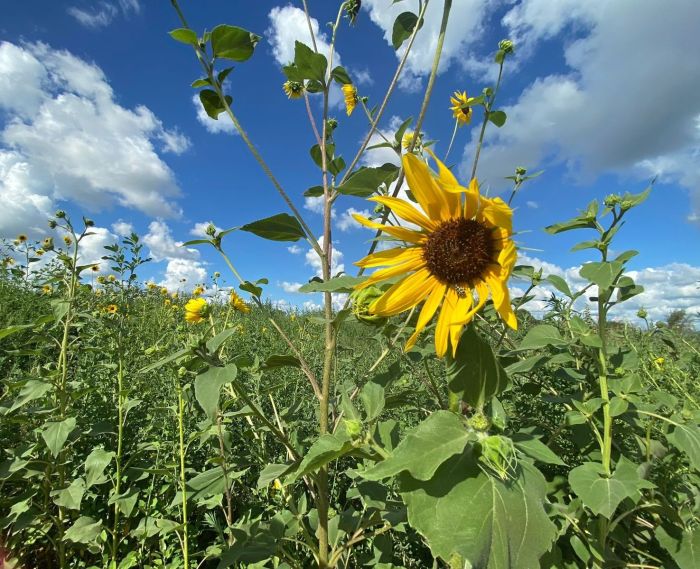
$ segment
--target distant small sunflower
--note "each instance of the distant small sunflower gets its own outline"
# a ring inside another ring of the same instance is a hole
[[[357,104],[358,100],[357,90],[355,86],[351,84],[343,84],[342,89],[344,96],[346,111],[347,115],[350,116],[354,110]]]
[[[195,297],[202,295],[204,291],[204,289],[202,286],[198,286],[193,289],[192,295]]]
[[[116,280],[116,279],[115,275],[111,274],[106,279],[110,282],[115,282]]]
[[[453,106],[449,109],[453,111],[453,116],[458,122],[460,126],[466,125],[471,121],[473,109],[467,105],[469,101],[466,91],[460,93],[457,90],[453,95],[450,100]]]
[[[205,318],[208,308],[207,301],[202,298],[192,298],[185,305],[185,321],[192,323],[199,323]]]
[[[152,291],[159,287],[153,282],[148,282],[146,286],[147,286],[148,290]]]
[[[113,304],[111,304],[105,307],[105,311],[109,314],[116,314],[118,313],[118,309],[117,305]]]
[[[302,82],[287,80],[283,85],[283,89],[285,93],[289,99],[298,99],[302,97],[304,92],[304,86]]]
[[[35,252],[36,255],[39,256],[43,256],[45,253],[46,252],[42,249],[37,249]]]
[[[71,246],[73,242],[71,237],[66,235],[66,236],[63,237],[63,240],[66,246]]]
[[[53,290],[53,289],[50,285],[46,284],[42,286],[42,293],[46,295],[48,295],[52,294]]]
[[[91,267],[91,271],[95,272],[99,272],[100,268],[99,269],[99,265],[94,265]]]
[[[238,311],[242,313],[249,313],[251,309],[245,301],[233,290],[230,295],[230,303],[234,310]]]
[[[168,294],[168,289],[164,287],[161,287],[160,291],[162,295],[167,296]]]
[[[17,241],[21,243],[23,243],[27,241],[28,239],[27,235],[25,234],[19,234],[17,237]]]

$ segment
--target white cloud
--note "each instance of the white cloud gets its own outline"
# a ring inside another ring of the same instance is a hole
[[[359,214],[365,217],[369,217],[371,214],[368,209],[358,210],[350,206],[345,212],[339,216],[336,226],[341,232],[346,232],[355,229],[363,227],[353,218],[353,214]]]
[[[355,83],[360,86],[365,85],[370,86],[374,84],[374,81],[368,69],[356,69],[352,71],[352,77]]]
[[[298,245],[292,245],[287,247],[287,250],[292,254],[299,254],[303,252],[303,248]]]
[[[154,142],[173,135],[149,109],[141,105],[130,111],[115,102],[114,94],[101,69],[64,51],[57,51],[44,44],[32,44],[21,47],[3,41],[0,45],[0,111],[6,111],[7,120],[0,128],[0,189],[4,206],[1,216],[10,215],[9,223],[0,223],[2,233],[17,225],[34,226],[54,208],[58,200],[70,200],[89,210],[98,210],[116,203],[154,215],[169,216],[179,215],[179,209],[171,200],[181,194],[170,168],[161,160],[154,147]]]
[[[170,291],[185,290],[190,290],[196,285],[205,281],[207,276],[207,272],[199,261],[185,258],[173,258],[168,261],[164,277],[158,284],[166,288]]]
[[[217,232],[221,232],[223,230],[217,226],[211,221],[197,222],[190,231],[190,235],[197,237],[204,238],[209,238],[209,236],[206,232],[207,228],[213,224]]]
[[[694,0],[675,0],[668,5],[656,2],[634,2],[524,0],[509,11],[502,21],[524,48],[518,57],[538,49],[541,42],[569,29],[576,29],[575,39],[565,42],[564,56],[568,70],[535,79],[514,104],[504,108],[509,120],[503,128],[489,130],[480,165],[480,177],[502,187],[502,177],[510,174],[515,166],[565,164],[575,179],[587,181],[605,172],[646,178],[659,174],[662,181],[676,182],[690,189],[693,213],[700,212],[700,173],[697,168],[700,146],[700,68],[690,54],[687,38],[693,37],[700,24],[700,4]],[[470,167],[475,141],[475,134],[466,149],[462,174]]]
[[[124,237],[130,236],[134,232],[134,228],[133,224],[124,221],[120,219],[111,225],[113,231],[119,236]]]
[[[85,236],[80,243],[78,263],[82,265],[97,264],[100,269],[99,273],[104,273],[111,272],[108,262],[101,259],[109,252],[103,248],[107,245],[111,245],[117,242],[118,238],[105,227],[90,227],[89,231],[92,235]]]
[[[192,100],[196,110],[197,118],[198,122],[205,127],[207,131],[213,134],[220,133],[224,133],[238,134],[237,130],[227,115],[221,114],[218,119],[211,118],[206,112],[203,107],[198,94],[194,94]]]
[[[314,213],[322,215],[324,212],[324,196],[319,196],[317,197],[305,197],[304,208]],[[335,220],[336,214],[334,209],[331,209],[331,218]]]
[[[143,242],[149,247],[150,255],[154,261],[173,260],[180,259],[191,260],[195,260],[199,258],[199,253],[196,249],[183,247],[181,246],[182,242],[178,242],[173,239],[169,226],[161,220],[155,220],[150,223],[148,232],[143,238]]]
[[[460,63],[468,58],[471,46],[480,44],[484,34],[484,21],[489,9],[499,3],[499,0],[453,0],[450,19],[446,31],[439,71],[444,72],[455,62]],[[419,31],[408,58],[401,80],[401,87],[409,90],[420,89],[420,77],[429,74],[437,43],[442,14],[443,2],[431,2],[426,12],[423,26]],[[362,7],[368,10],[371,20],[383,30],[384,39],[390,46],[394,22],[399,14],[408,10],[416,12],[416,5],[409,6],[404,3],[391,3],[386,0],[365,0]],[[396,53],[397,60],[403,56],[408,42],[404,42]]]
[[[361,160],[361,164],[366,166],[373,167],[380,166],[386,163],[390,163],[399,166],[401,161],[399,156],[392,148],[386,147],[382,147],[369,150],[364,153]],[[373,133],[368,144],[368,147],[384,143],[394,141],[394,135],[396,131],[405,120],[395,115],[389,119],[389,125],[384,128],[379,128],[377,132]]]
[[[312,267],[315,272],[315,276],[322,277],[322,267],[320,258],[313,248],[309,248],[305,254],[306,264]],[[335,245],[332,250],[331,259],[331,276],[335,276],[336,274],[345,270],[344,264],[342,263],[343,253]],[[323,247],[323,237],[321,236],[318,240],[320,246]]]
[[[84,9],[76,6],[72,6],[67,9],[68,14],[77,20],[82,25],[88,28],[97,29],[108,26],[115,18],[119,13],[120,8],[122,13],[126,18],[132,12],[139,13],[141,8],[138,0],[120,0],[117,2],[111,2],[104,0]]]
[[[283,281],[278,284],[285,292],[290,293],[295,293],[299,292],[299,289],[302,285],[302,283],[294,282]]]
[[[527,201],[526,203],[527,207],[533,209],[537,209],[539,208],[539,204],[537,202],[533,201]]]
[[[271,24],[266,33],[272,47],[273,55],[280,65],[286,65],[294,61],[295,41],[300,41],[313,49],[312,39],[309,31],[307,19],[303,9],[288,5],[283,7],[273,7],[268,16]],[[310,18],[318,50],[329,60],[330,48],[328,37],[325,33],[319,33],[319,24],[315,18]],[[336,50],[333,57],[333,66],[341,64],[340,57]]]
[[[191,146],[191,142],[188,137],[177,130],[164,130],[158,135],[163,144],[163,151],[179,155],[187,151]]]

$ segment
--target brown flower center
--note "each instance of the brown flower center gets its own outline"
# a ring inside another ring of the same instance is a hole
[[[430,272],[444,284],[473,286],[476,280],[483,276],[488,265],[493,263],[494,254],[496,250],[492,230],[477,221],[471,219],[457,218],[442,223],[429,237],[427,241],[423,246],[423,258]]]

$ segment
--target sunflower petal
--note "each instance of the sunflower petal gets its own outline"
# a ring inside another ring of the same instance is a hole
[[[422,233],[406,228],[387,225],[372,221],[358,214],[352,214],[354,219],[360,224],[373,229],[378,229],[398,239],[411,243],[418,244],[424,241],[427,238]]]
[[[504,322],[510,327],[515,330],[517,329],[517,318],[513,310],[511,305],[509,292],[507,286],[506,281],[497,274],[492,273],[486,276],[486,281],[490,289],[494,307]]]
[[[445,296],[438,320],[435,335],[435,345],[436,353],[439,358],[443,358],[447,351],[449,330],[452,323],[452,319],[455,306],[457,299],[457,295],[453,288],[449,287]]]
[[[380,269],[376,271],[366,280],[356,286],[356,290],[361,290],[379,282],[402,274],[422,268],[422,261],[418,262],[414,261],[409,261],[400,265],[389,267],[384,269]]]
[[[369,312],[380,316],[392,316],[416,306],[430,294],[437,281],[432,277],[427,269],[421,269],[405,278],[391,287],[378,299],[370,305]]]
[[[512,210],[500,197],[492,198],[485,198],[481,197],[481,206],[479,214],[482,219],[484,219],[494,226],[505,228],[510,234],[512,231]]]
[[[409,351],[415,344],[419,335],[428,323],[433,317],[436,311],[443,299],[447,286],[436,280],[435,286],[423,306],[418,318],[414,332],[405,344],[404,351]]]
[[[412,154],[405,154],[403,157],[403,165],[409,187],[419,204],[431,220],[440,220],[449,218],[448,205],[444,198],[444,193],[440,190],[428,168],[427,164]]]
[[[389,249],[371,254],[356,262],[355,265],[364,268],[370,268],[380,266],[390,266],[400,264],[416,258],[417,257],[422,257],[423,252],[421,247],[398,247]]]
[[[418,225],[424,229],[428,230],[432,230],[437,226],[436,222],[432,221],[404,200],[398,198],[385,196],[370,197],[368,201],[374,201],[390,208],[396,215],[409,222]]]
[[[444,191],[443,198],[447,203],[450,217],[458,217],[460,214],[460,197],[454,193],[460,193],[453,188],[460,188],[459,183],[447,166],[441,161],[437,157],[430,149],[425,149],[436,163],[438,167],[438,172],[439,176],[437,180],[438,186]]]

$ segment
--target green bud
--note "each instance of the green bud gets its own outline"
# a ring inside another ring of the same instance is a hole
[[[55,213],[55,217],[59,219],[64,219],[66,216],[66,212],[62,210],[57,210]]]
[[[216,227],[212,224],[210,222],[206,228],[205,233],[209,236],[213,237],[216,233]]]
[[[485,432],[491,427],[491,422],[487,416],[483,413],[480,412],[473,415],[468,421],[468,425],[474,430],[480,432]]]
[[[348,18],[351,25],[354,25],[361,8],[361,0],[347,0],[344,6],[346,13],[346,17]]]
[[[362,423],[358,420],[344,419],[344,424],[347,432],[349,436],[353,439],[359,438],[362,433],[363,427]]]
[[[515,469],[517,466],[517,458],[515,449],[512,440],[506,437],[499,435],[493,435],[487,437],[480,441],[481,450],[481,454],[478,459],[481,467],[488,473],[492,474],[505,481],[514,476]]]
[[[633,204],[631,200],[624,200],[620,202],[620,207],[622,211],[626,211],[632,208]]]
[[[57,226],[57,222],[54,220],[49,220],[48,225],[51,229],[55,229]]]
[[[382,292],[378,287],[373,286],[354,292],[351,296],[353,303],[352,309],[353,313],[359,320],[368,324],[379,325],[383,325],[386,321],[385,317],[372,314],[369,309],[373,302],[382,296]]]
[[[523,176],[525,175],[527,171],[526,168],[522,167],[517,167],[516,170],[516,174],[519,176]]]
[[[213,274],[214,278],[218,278],[217,279],[221,277],[221,273],[217,271]]]
[[[187,369],[184,367],[180,367],[178,370],[178,377],[181,378],[185,377],[187,373]]]
[[[512,54],[514,51],[514,43],[512,40],[504,39],[499,42],[498,46],[499,50],[503,51],[504,54]]]
[[[612,194],[605,197],[604,201],[604,205],[607,207],[611,208],[617,205],[621,202],[621,199],[619,195],[615,194]]]
[[[647,311],[645,309],[641,308],[637,311],[637,317],[641,319],[646,319],[648,315]]]
[[[84,223],[86,227],[92,227],[95,225],[94,221],[88,218],[84,218]]]
[[[334,118],[329,118],[326,122],[327,128],[327,132],[332,132],[336,129],[338,125],[338,121]]]

